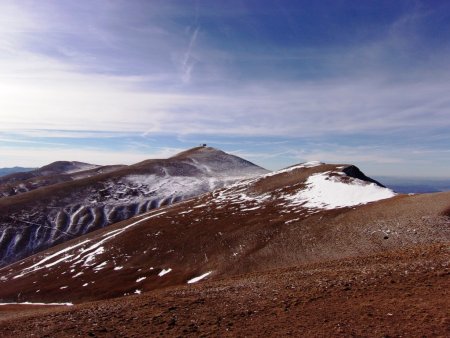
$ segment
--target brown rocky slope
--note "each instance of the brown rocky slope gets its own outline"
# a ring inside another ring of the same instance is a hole
[[[396,196],[375,183],[352,177],[347,165],[328,165],[316,163],[302,165],[241,182],[188,201],[156,210],[92,233],[21,261],[0,270],[0,299],[5,302],[71,302],[79,304],[69,308],[17,310],[13,305],[4,309],[0,328],[5,335],[74,336],[78,334],[100,336],[186,336],[190,335],[241,336],[293,335],[315,336],[446,336],[449,332],[448,316],[450,193]]]
[[[71,307],[42,308],[38,309],[34,306],[19,310],[12,308],[0,310],[0,330],[2,337],[76,337],[81,336],[104,337],[150,337],[157,336],[180,337],[199,337],[214,336],[237,337],[297,336],[321,337],[445,337],[450,335],[448,304],[450,286],[448,245],[420,245],[412,248],[387,252],[362,258],[345,259],[249,274],[186,286],[173,287],[133,296],[82,304]]]

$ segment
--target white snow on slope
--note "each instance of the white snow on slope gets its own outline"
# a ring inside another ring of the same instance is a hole
[[[220,204],[225,202],[244,203],[252,203],[256,205],[250,207],[246,206],[249,209],[241,211],[249,211],[258,209],[257,205],[269,200],[271,197],[270,193],[258,195],[248,195],[247,190],[250,186],[269,177],[285,173],[288,173],[298,169],[306,169],[322,165],[324,163],[317,161],[311,161],[276,171],[264,174],[251,178],[240,180],[230,185],[226,188],[213,193],[214,198],[213,202]]]
[[[68,255],[66,252],[84,245],[93,241],[94,240],[89,239],[58,251],[46,257],[29,267],[23,269],[20,273],[13,277],[13,279],[19,278],[42,269],[52,267],[63,261],[71,261],[74,265],[82,263],[84,267],[88,267],[97,263],[95,259],[97,255],[104,253],[104,248],[102,245],[107,242],[131,228],[151,218],[159,216],[166,213],[166,211],[156,213],[152,211],[142,215],[151,214],[150,216],[144,217],[128,225],[118,229],[109,231],[102,235],[102,239],[87,247],[83,247],[78,250],[78,255],[74,257],[75,253]],[[51,263],[43,264],[63,254],[64,256]]]
[[[22,272],[22,273],[15,276],[12,278],[15,279],[21,277],[28,273],[33,272],[40,269],[50,267],[58,263],[66,260],[72,257],[74,255],[66,255],[54,262],[44,265],[42,264],[52,259],[65,253],[66,252],[83,245],[84,244],[89,242],[89,240],[86,240],[66,248],[44,258],[38,262],[29,267],[25,268]]]
[[[311,175],[305,183],[307,187],[293,195],[285,196],[285,199],[289,201],[291,205],[301,205],[307,208],[330,209],[353,206],[389,198],[395,196],[394,192],[387,188],[383,188],[373,183],[368,183],[357,179],[351,178],[349,182],[344,182],[338,177],[329,175],[329,172]]]
[[[186,282],[189,284],[195,283],[203,279],[212,273],[212,271],[210,271],[208,272],[203,274],[197,277],[191,279]]]
[[[131,196],[127,194],[126,200],[130,202],[139,202],[147,199],[150,197],[154,199],[160,199],[178,196],[185,198],[196,196],[231,184],[235,182],[255,175],[255,173],[246,175],[242,174],[241,176],[219,175],[213,176],[203,175],[195,177],[187,176],[173,176],[167,175],[163,177],[152,175],[131,175],[127,176],[122,179],[125,185],[125,190],[133,188],[138,189],[140,196]],[[115,199],[118,192],[114,192],[111,196],[108,202],[113,204],[119,202]],[[124,198],[119,201],[124,202]]]
[[[71,306],[74,304],[72,303],[38,303],[24,302],[18,303],[12,302],[14,303],[0,303],[0,306],[9,305],[29,305],[46,306],[44,305],[51,306]]]
[[[164,269],[160,272],[159,272],[158,276],[161,277],[172,271],[172,269],[170,268],[166,269]]]

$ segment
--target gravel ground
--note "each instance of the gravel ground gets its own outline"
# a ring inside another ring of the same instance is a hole
[[[449,302],[450,279],[449,264],[450,252],[447,244],[421,245],[411,248],[365,257],[338,260],[244,275],[187,286],[162,289],[134,296],[83,304],[70,307],[50,309],[32,309],[28,307],[18,313],[16,309],[3,309],[0,318],[1,337],[65,337],[88,336],[100,337],[193,336],[237,336],[241,337],[264,336],[294,336],[323,337],[337,336],[378,337],[450,337]]]

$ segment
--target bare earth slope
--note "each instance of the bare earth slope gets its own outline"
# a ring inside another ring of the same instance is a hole
[[[53,309],[31,306],[18,312],[17,306],[0,307],[0,331],[3,337],[65,337],[82,336],[109,337],[113,336],[130,337],[168,336],[172,337],[225,336],[267,337],[271,336],[336,337],[444,337],[450,335],[448,304],[450,286],[448,245],[423,245],[362,258],[346,259],[250,274],[220,280],[164,289],[138,295],[62,308],[58,307]]]
[[[0,198],[0,266],[10,263],[65,241],[156,208],[196,196],[241,179],[266,173],[267,171],[249,162],[237,157],[209,147],[198,147],[168,159],[146,161],[130,166],[111,169],[103,167],[63,174],[34,177],[40,180],[42,187],[13,196]],[[51,180],[48,185],[43,180]]]

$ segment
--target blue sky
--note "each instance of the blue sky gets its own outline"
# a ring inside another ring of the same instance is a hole
[[[0,0],[0,167],[17,165],[38,166],[57,160],[77,160],[102,164],[113,163],[133,163],[147,158],[166,157],[203,142],[244,157],[270,169],[276,169],[307,160],[356,164],[368,174],[427,177],[450,177],[450,3],[446,1],[219,1],[211,0],[147,1],[128,1]]]

